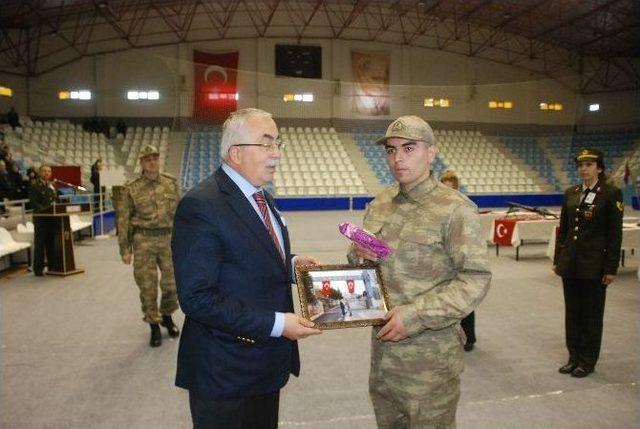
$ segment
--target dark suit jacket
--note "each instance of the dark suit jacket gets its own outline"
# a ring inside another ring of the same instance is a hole
[[[286,263],[281,258],[261,219],[235,184],[222,169],[218,169],[214,174],[187,193],[179,204],[174,220],[172,247],[176,281],[179,301],[186,318],[179,345],[176,385],[189,390],[201,397],[215,399],[233,399],[276,391],[285,385],[291,372],[297,376],[299,372],[298,344],[285,338],[270,338],[276,312],[293,312],[291,285],[291,256],[287,230],[275,210],[271,196],[264,194],[282,230],[285,247]]]
[[[589,279],[600,279],[605,274],[616,274],[619,263],[622,237],[622,220],[623,216],[622,195],[620,189],[601,180],[598,184],[595,199],[591,204],[582,202],[584,195],[581,185],[569,187],[565,192],[560,221],[560,225],[556,240],[556,249],[554,262],[560,275],[566,278]]]

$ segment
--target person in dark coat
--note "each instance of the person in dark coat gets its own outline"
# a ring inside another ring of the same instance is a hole
[[[55,219],[48,217],[42,217],[34,216],[34,252],[33,271],[35,276],[43,276],[45,253],[47,261],[51,261],[54,256],[55,236],[55,230],[56,224]],[[29,198],[35,214],[42,213],[51,206],[58,196],[51,180],[52,176],[51,166],[44,165],[39,168],[39,175],[38,179],[34,180],[29,188]]]
[[[100,193],[102,192],[100,184],[100,176],[102,168],[102,159],[98,158],[91,166],[91,171],[90,182],[92,183],[94,190],[94,206],[99,207]]]
[[[566,343],[569,354],[568,362],[560,368],[558,372],[580,378],[585,377],[593,372],[599,356],[602,336],[604,307],[607,286],[615,280],[619,263],[622,236],[623,203],[621,190],[606,181],[604,159],[602,152],[595,149],[582,149],[575,159],[578,173],[583,183],[570,187],[565,191],[556,243],[554,259],[554,272],[562,278],[565,303],[565,317]]]

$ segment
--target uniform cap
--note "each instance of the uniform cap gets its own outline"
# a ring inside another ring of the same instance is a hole
[[[604,157],[603,153],[599,150],[591,148],[582,148],[578,154],[575,158],[575,162],[588,161],[592,161],[597,162],[599,165],[604,163]]]
[[[160,154],[158,150],[155,146],[148,144],[144,146],[139,155],[139,159],[145,157],[149,155],[158,155]]]
[[[401,116],[390,124],[387,129],[385,136],[377,140],[375,144],[384,144],[386,140],[393,137],[416,141],[423,141],[429,144],[435,143],[435,139],[433,131],[429,124],[418,116],[408,115],[410,116]]]

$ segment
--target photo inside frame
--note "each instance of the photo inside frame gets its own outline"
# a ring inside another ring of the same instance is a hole
[[[335,270],[311,270],[306,273],[305,280],[305,303],[306,317],[325,328],[376,325],[382,324],[387,308],[378,274],[375,268],[363,268],[361,269]]]

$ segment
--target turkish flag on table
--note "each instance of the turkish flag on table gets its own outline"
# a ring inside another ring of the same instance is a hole
[[[322,281],[322,293],[325,297],[329,297],[330,293],[330,281],[325,281]]]
[[[493,242],[498,245],[508,246],[512,246],[512,238],[516,223],[517,223],[517,219],[496,219],[494,222],[494,231]]]

